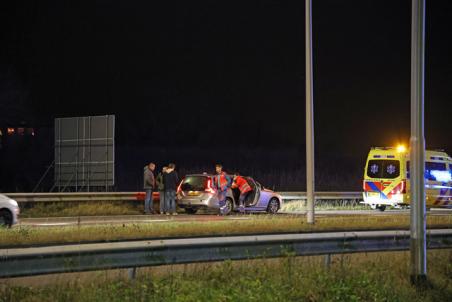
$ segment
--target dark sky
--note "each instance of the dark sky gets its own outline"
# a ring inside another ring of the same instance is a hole
[[[8,116],[24,117],[38,125],[51,125],[54,117],[105,114],[116,114],[119,144],[138,144],[221,146],[227,145],[304,148],[304,119],[305,68],[304,59],[304,1],[210,1],[121,1],[15,0],[0,3],[0,80],[0,102],[3,120]],[[361,157],[373,145],[391,145],[409,139],[410,91],[410,46],[411,0],[314,0],[313,9],[316,146],[318,152],[351,153]],[[452,149],[451,97],[452,93],[452,2],[445,0],[427,1],[426,92],[425,97],[427,146]]]

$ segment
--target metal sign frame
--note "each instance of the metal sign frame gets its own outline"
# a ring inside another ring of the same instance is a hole
[[[55,119],[55,186],[60,191],[65,191],[69,188],[76,191],[91,191],[94,186],[98,190],[105,189],[107,192],[115,183],[115,145],[114,141],[115,133],[115,115],[106,115],[104,116],[94,116],[82,117],[60,118]]]

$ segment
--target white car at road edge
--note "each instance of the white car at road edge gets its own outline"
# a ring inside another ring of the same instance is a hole
[[[20,210],[17,202],[14,200],[5,195],[1,194],[0,195],[0,227],[3,226],[10,227],[18,222],[18,216],[20,212]]]

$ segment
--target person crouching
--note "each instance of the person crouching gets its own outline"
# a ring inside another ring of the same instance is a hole
[[[241,176],[237,173],[234,174],[233,182],[231,188],[238,188],[240,192],[239,203],[239,209],[241,213],[245,212],[244,202],[249,192],[253,191],[252,190],[251,186],[250,186],[245,178]]]

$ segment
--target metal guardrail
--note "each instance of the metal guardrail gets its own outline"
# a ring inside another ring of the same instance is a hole
[[[217,261],[280,257],[290,255],[296,256],[317,255],[326,255],[346,253],[396,251],[408,250],[410,243],[410,231],[369,231],[365,232],[346,232],[272,235],[220,237],[181,239],[135,241],[95,244],[68,245],[30,248],[0,249],[0,278],[27,276],[57,273],[75,272],[179,264]],[[443,230],[429,230],[427,236],[429,249],[446,248],[452,248],[452,228]]]
[[[20,203],[50,202],[78,202],[101,201],[135,201],[144,200],[145,194],[144,192],[68,192],[66,193],[4,193],[4,194]],[[154,196],[158,196],[157,192]]]
[[[78,202],[101,201],[144,201],[145,193],[143,192],[69,192],[65,193],[6,193],[4,194],[20,203],[51,202]],[[316,192],[316,200],[362,200],[362,192]],[[301,200],[306,199],[306,192],[279,192],[283,200]],[[158,193],[154,193],[154,197],[158,199]]]
[[[362,200],[363,197],[362,192],[315,192],[315,199],[320,200]],[[282,196],[283,200],[289,200],[306,199],[306,192],[277,192]]]

